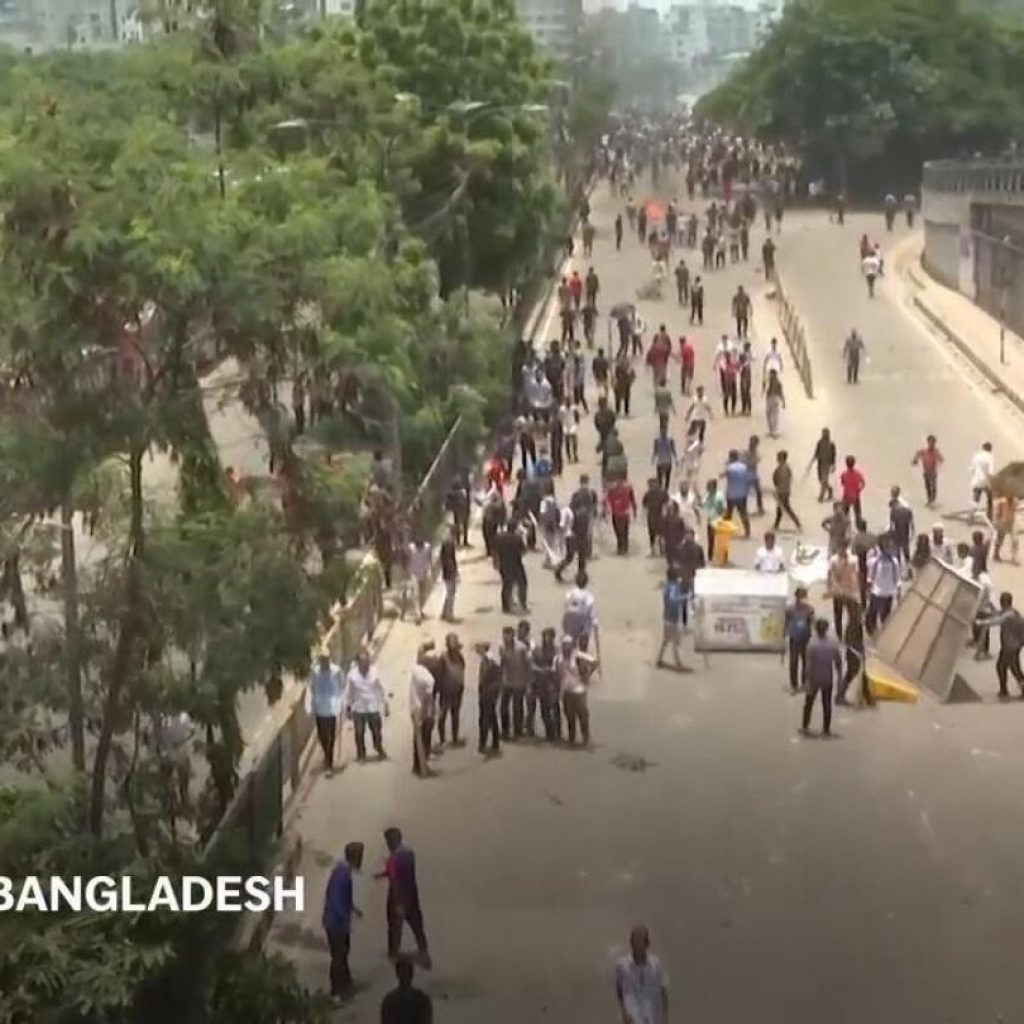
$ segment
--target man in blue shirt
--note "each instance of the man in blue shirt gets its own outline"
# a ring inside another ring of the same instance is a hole
[[[658,667],[665,667],[664,654],[667,647],[671,645],[676,669],[680,671],[685,671],[680,652],[680,642],[683,626],[685,605],[687,600],[687,593],[679,577],[679,573],[675,566],[670,566],[667,571],[667,578],[662,588],[663,606],[663,637],[656,663]]]
[[[723,476],[725,480],[726,490],[726,509],[725,518],[731,520],[734,511],[738,512],[744,531],[744,537],[750,539],[750,524],[747,506],[747,501],[752,482],[750,468],[747,462],[741,458],[737,450],[730,450]]]
[[[364,848],[361,842],[349,842],[344,849],[344,859],[336,863],[329,877],[325,893],[322,921],[326,934],[330,955],[330,994],[336,1002],[351,992],[353,982],[348,961],[351,945],[351,933],[352,917],[361,917],[363,913],[354,905],[353,872],[359,871],[362,865]]]

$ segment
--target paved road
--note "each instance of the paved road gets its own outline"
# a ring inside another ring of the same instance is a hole
[[[662,563],[639,552],[617,559],[606,536],[593,569],[606,665],[591,700],[595,745],[588,753],[520,744],[495,762],[480,763],[473,746],[442,755],[440,777],[422,782],[410,778],[405,694],[408,668],[421,633],[443,636],[439,623],[395,626],[380,663],[396,702],[386,735],[393,758],[383,765],[351,766],[333,780],[318,779],[302,813],[308,912],[278,919],[270,945],[297,960],[305,981],[320,988],[327,977],[318,906],[330,861],[350,838],[368,842],[367,876],[375,868],[381,828],[398,822],[416,850],[436,969],[424,978],[445,1024],[615,1020],[610,967],[633,922],[646,921],[673,981],[674,1018],[706,1024],[896,1021],[968,1024],[1020,1020],[1024,983],[1014,961],[1024,882],[1024,798],[1017,780],[1024,709],[993,703],[946,709],[930,703],[839,713],[834,742],[797,738],[798,703],[788,696],[776,658],[715,656],[685,676],[654,668]],[[954,370],[886,285],[870,310],[858,294],[854,252],[861,225],[852,217],[840,245],[821,215],[788,218],[779,247],[790,293],[806,307],[821,384],[819,398],[808,402],[790,372],[782,441],[766,445],[766,461],[783,444],[805,461],[820,427],[827,424],[866,462],[872,485],[868,511],[877,519],[890,481],[916,485],[909,455],[926,431],[937,431],[949,461],[946,495],[981,434],[1008,453],[1015,425]],[[356,897],[367,914],[355,934],[353,966],[366,988],[337,1020],[370,1021],[391,975],[383,956],[383,893],[366,879]],[[604,283],[603,304],[631,298],[648,263],[633,241],[618,255],[607,242],[614,209],[603,188],[593,204],[602,237],[594,261]],[[495,638],[503,622],[493,573],[477,554],[463,564],[463,639]],[[760,287],[753,263],[709,276],[707,327],[697,331],[700,377],[709,382],[712,340],[729,326],[726,303],[738,282]],[[642,482],[654,421],[646,379],[624,432],[635,482]],[[873,361],[857,394],[839,382],[837,345],[856,322],[872,349]],[[530,564],[534,630],[558,621],[563,593],[536,561]],[[707,469],[764,424],[757,418],[713,423]],[[679,311],[668,301],[642,307],[648,322],[683,330]],[[754,323],[759,349],[776,329],[769,304],[759,298]],[[821,512],[805,480],[795,505],[808,525]],[[580,445],[592,467],[593,429],[586,428]],[[647,759],[645,771],[623,767],[622,755]],[[755,544],[740,542],[736,560],[749,563]],[[467,717],[476,715],[472,682]]]

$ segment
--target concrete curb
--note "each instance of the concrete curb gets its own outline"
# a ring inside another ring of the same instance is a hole
[[[1024,413],[1024,396],[1008,386],[991,367],[974,352],[973,348],[945,323],[941,316],[931,309],[926,300],[919,295],[912,295],[912,302],[929,323],[935,327],[972,365],[980,373],[986,378],[995,393],[1002,395],[1014,405],[1020,412]],[[913,280],[913,275],[908,269],[908,274]],[[915,280],[919,288],[923,286]]]

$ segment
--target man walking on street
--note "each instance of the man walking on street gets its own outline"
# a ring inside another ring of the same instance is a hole
[[[421,964],[427,968],[432,967],[425,930],[416,874],[416,864],[414,852],[404,845],[401,830],[391,826],[384,833],[385,844],[389,852],[384,869],[375,876],[379,879],[386,878],[388,882],[386,913],[388,944],[388,956],[396,962],[401,954],[401,942],[404,925],[408,924],[414,936]]]
[[[650,938],[647,928],[641,925],[634,928],[630,935],[630,953],[619,960],[616,965],[616,995],[623,1024],[668,1024],[668,986],[664,971],[659,960],[650,951]]]
[[[741,284],[733,296],[731,305],[737,331],[737,338],[746,339],[748,335],[750,315],[752,306],[750,298]]]
[[[334,756],[337,734],[337,728],[343,705],[343,684],[340,668],[331,662],[329,652],[326,648],[319,653],[317,666],[311,674],[309,682],[310,703],[315,722],[316,734],[323,754],[324,768],[327,777],[332,777],[334,769]]]
[[[383,761],[385,756],[382,740],[382,720],[387,711],[386,694],[377,669],[372,663],[369,650],[363,646],[346,676],[344,704],[353,723],[357,760],[363,763],[366,759],[365,730],[369,728],[377,757]]]
[[[772,481],[776,496],[776,512],[773,529],[778,531],[780,527],[784,513],[790,517],[798,533],[802,531],[801,522],[793,510],[791,504],[793,477],[792,469],[788,462],[788,452],[781,451],[777,453],[777,464],[772,477]]]
[[[750,524],[747,504],[751,481],[749,467],[736,450],[730,450],[725,470],[722,475],[726,484],[726,507],[725,518],[731,521],[734,510],[738,512],[744,531],[744,538],[750,539]]]
[[[677,671],[684,671],[680,650],[680,644],[686,613],[687,595],[678,577],[678,570],[673,566],[668,566],[666,582],[662,586],[663,622],[663,634],[656,661],[657,668],[665,667],[664,657],[666,648],[671,647]]]
[[[697,276],[694,280],[690,292],[690,317],[689,321],[692,326],[695,322],[703,327],[704,321],[704,286],[701,277]]]
[[[819,483],[818,502],[833,501],[834,493],[831,478],[837,463],[837,449],[832,439],[828,428],[824,428],[812,454],[808,469],[811,465],[815,466],[817,479]]]
[[[806,656],[815,616],[813,607],[807,599],[807,590],[799,586],[795,592],[795,598],[792,604],[787,607],[785,614],[785,633],[788,643],[789,671],[790,688],[793,693],[806,688],[807,664]]]
[[[865,343],[855,328],[846,339],[844,343],[842,352],[846,369],[846,379],[848,384],[858,384],[860,365],[865,352]]]
[[[502,629],[502,644],[500,652],[502,675],[502,685],[500,701],[500,717],[502,740],[506,742],[522,738],[524,728],[526,692],[531,679],[530,650],[528,644],[521,641],[517,635],[515,627],[507,626]]]
[[[630,524],[637,514],[637,504],[634,489],[627,479],[623,479],[613,483],[605,493],[604,508],[610,515],[619,555],[627,555],[629,550],[629,530]]]
[[[921,465],[927,505],[932,507],[937,499],[937,480],[938,470],[944,459],[941,452],[937,447],[937,438],[933,435],[928,435],[925,446],[917,451],[911,465]]]
[[[329,876],[326,888],[322,916],[322,923],[327,939],[330,956],[330,995],[336,1003],[351,994],[353,981],[349,965],[352,917],[362,918],[362,913],[354,904],[353,874],[361,870],[365,846],[360,842],[351,842],[345,845],[343,858],[335,864]]]
[[[842,659],[838,641],[828,636],[828,621],[820,617],[814,624],[814,636],[808,644],[806,658],[806,691],[800,732],[804,735],[810,735],[809,727],[815,701],[820,694],[823,716],[823,737],[831,736],[832,699],[834,686],[840,682],[843,672]]]
[[[986,629],[998,624],[1000,632],[1000,648],[996,662],[996,670],[999,687],[999,698],[1008,700],[1008,676],[1012,675],[1020,688],[1024,698],[1024,674],[1020,664],[1021,651],[1024,646],[1024,618],[1013,606],[1013,598],[1010,592],[1002,592],[999,599],[999,610],[994,616],[978,619],[977,624]]]
[[[454,611],[454,605],[460,577],[458,567],[457,552],[460,530],[459,525],[452,525],[449,530],[446,539],[442,542],[439,553],[439,561],[444,590],[444,597],[441,614],[441,620],[450,623],[455,622]]]

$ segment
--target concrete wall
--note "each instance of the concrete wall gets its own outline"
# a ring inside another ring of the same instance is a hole
[[[923,258],[923,264],[928,273],[949,288],[959,289],[960,233],[959,225],[926,220],[924,225],[925,235],[925,246]]]

